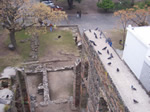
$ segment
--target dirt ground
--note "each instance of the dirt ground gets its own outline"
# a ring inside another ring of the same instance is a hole
[[[70,96],[72,96],[73,86],[73,79],[74,75],[73,71],[62,71],[60,72],[49,72],[48,75],[49,84],[50,94],[50,98],[52,101],[62,99],[69,99]],[[30,96],[32,94],[36,95],[37,99],[38,108],[37,106],[36,111],[37,112],[71,112],[73,111],[70,108],[70,104],[69,102],[67,103],[56,104],[52,103],[47,106],[43,107],[38,104],[43,101],[43,96],[38,94],[37,93],[37,88],[40,82],[41,84],[42,82],[42,74],[33,74],[31,75],[27,75],[27,84]],[[77,112],[78,111],[74,111],[72,112]]]
[[[70,108],[70,104],[68,103],[64,103],[66,104],[51,104],[45,107],[38,108],[40,107],[36,108],[36,112],[79,112],[77,111],[72,111]]]
[[[49,72],[48,75],[49,85],[51,100],[63,99],[67,99],[72,95],[73,87],[73,79],[74,75],[73,71],[62,71],[58,72]]]
[[[29,95],[35,94],[33,95],[37,96],[37,102],[40,102],[44,100],[42,99],[44,99],[42,95],[37,94],[37,88],[40,83],[42,83],[42,74],[33,74],[31,75],[27,75],[27,83]]]
[[[104,33],[107,38],[111,38],[113,47],[116,49],[118,49],[122,50],[122,46],[123,45],[119,44],[119,40],[123,40],[123,31],[119,29],[111,29],[113,30],[109,30],[105,32]]]

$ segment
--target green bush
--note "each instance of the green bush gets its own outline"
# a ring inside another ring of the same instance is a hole
[[[141,10],[142,9],[145,7],[145,2],[138,2],[137,4]]]
[[[145,5],[150,6],[150,1],[148,0],[146,0],[145,3]]]
[[[148,0],[144,1],[138,2],[136,4],[140,7],[138,8],[144,9],[146,5],[147,6],[149,7],[150,5],[150,1]]]
[[[9,108],[10,110],[10,105],[5,105],[4,110],[4,112],[8,112]]]
[[[112,0],[102,0],[102,2],[97,2],[97,7],[100,8],[104,9],[105,13],[106,12],[110,9],[113,9],[114,7],[114,2],[113,4]]]
[[[119,10],[129,8],[131,8],[131,1],[129,0],[122,0],[122,1],[115,3],[115,7],[114,8],[115,10]]]

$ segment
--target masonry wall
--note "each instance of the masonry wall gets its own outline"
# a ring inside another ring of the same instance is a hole
[[[80,92],[81,78],[81,60],[77,60],[75,63],[74,70],[75,76],[74,81],[74,85],[73,83],[74,87],[72,88],[74,88],[73,92],[74,102],[75,107],[79,107],[80,103]]]
[[[100,59],[98,55],[89,42],[87,37],[84,34],[83,43],[83,47],[82,54],[86,54],[88,58],[88,65],[89,63],[88,72],[88,77],[87,82],[88,80],[87,87],[87,91],[89,96],[88,101],[87,108],[88,112],[128,112],[128,110],[123,103],[121,98],[116,88],[104,67],[101,60]],[[82,73],[80,74],[84,75],[85,71],[86,70],[82,69]],[[85,61],[83,60],[82,60],[83,62]],[[82,59],[84,59],[83,57]]]

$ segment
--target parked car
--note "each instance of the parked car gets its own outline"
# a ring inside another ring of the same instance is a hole
[[[51,7],[55,7],[54,3],[51,1],[43,1],[40,3],[42,3],[46,5]]]

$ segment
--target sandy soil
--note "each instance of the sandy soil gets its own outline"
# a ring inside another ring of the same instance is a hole
[[[72,111],[70,108],[70,104],[68,103],[64,103],[66,104],[49,104],[51,105],[44,107],[42,107],[38,108],[40,107],[36,108],[36,112],[78,112],[76,111]]]
[[[49,84],[50,94],[50,99],[53,100],[63,99],[67,99],[72,95],[73,83],[73,71],[64,71],[60,72],[52,72],[48,73]],[[65,103],[57,104],[53,104],[53,103],[43,107],[38,104],[43,101],[43,96],[37,94],[37,88],[40,82],[41,84],[42,80],[42,75],[40,74],[34,74],[32,75],[28,75],[27,78],[27,87],[28,85],[29,94],[33,94],[37,96],[37,101],[38,107],[36,108],[36,112],[71,112],[73,111],[70,108],[70,104],[69,102],[64,104]],[[77,112],[78,111],[74,111],[72,112]]]
[[[71,94],[72,96],[73,84],[73,78],[74,74],[73,71],[62,71],[58,72],[50,72],[48,75],[49,84],[50,92],[51,100],[64,99],[68,99]]]

